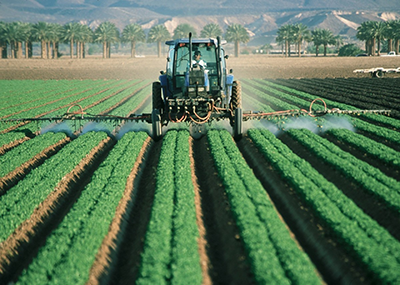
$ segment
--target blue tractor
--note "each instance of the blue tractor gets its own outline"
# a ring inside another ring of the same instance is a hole
[[[215,120],[229,119],[235,138],[240,138],[242,134],[242,125],[243,117],[241,99],[241,87],[239,82],[235,81],[231,71],[227,72],[226,62],[227,56],[222,46],[225,42],[219,38],[195,39],[189,34],[188,38],[166,41],[169,48],[167,60],[166,71],[161,71],[158,82],[153,82],[152,97],[152,111],[151,118],[153,134],[153,138],[157,139],[162,136],[162,127],[171,122],[188,122],[192,124],[200,125]]]

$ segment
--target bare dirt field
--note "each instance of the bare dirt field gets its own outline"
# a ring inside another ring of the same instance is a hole
[[[157,80],[160,71],[165,69],[166,58],[149,57],[137,58],[116,57],[109,59],[96,58],[76,59],[63,58],[55,60],[29,59],[6,59],[0,60],[0,79],[116,79],[144,79]],[[354,69],[378,67],[391,68],[396,68],[400,66],[400,57],[292,57],[288,58],[257,55],[243,55],[238,58],[230,57],[227,64],[229,69],[233,69],[233,72],[237,78],[311,78],[366,77],[367,75],[353,73]]]

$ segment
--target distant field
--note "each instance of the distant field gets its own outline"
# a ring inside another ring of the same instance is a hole
[[[28,60],[20,59],[14,59],[0,60],[0,79],[136,79],[144,79],[157,80],[160,71],[165,69],[166,61],[165,57],[161,58],[154,57],[136,58],[135,59],[116,57],[111,59],[89,58],[82,60],[63,58],[56,60],[50,60],[32,59]],[[311,78],[342,77],[365,77],[365,75],[357,75],[352,73],[353,69],[379,67],[400,67],[400,57],[389,58],[381,57],[300,57],[281,58],[276,56],[252,55],[243,55],[238,58],[231,56],[228,60],[228,68],[232,69],[237,78]]]
[[[398,67],[400,62],[381,58],[288,58],[245,56],[228,60],[240,82],[244,109],[268,112],[308,108],[315,97],[324,99],[328,108],[353,109],[391,109],[391,116],[369,114],[278,119],[244,122],[245,134],[240,141],[233,140],[229,123],[208,126],[199,139],[191,137],[188,124],[168,125],[161,140],[155,142],[149,135],[151,125],[144,123],[120,125],[113,122],[102,124],[91,123],[80,129],[79,122],[56,124],[18,123],[0,123],[0,284],[315,284],[396,284],[400,278],[400,80],[396,75],[380,79],[352,73],[353,69],[376,67]],[[79,104],[85,113],[121,116],[151,112],[152,83],[164,67],[165,59],[152,58],[131,59],[41,60],[0,60],[0,119],[62,116],[71,105]],[[324,109],[318,101],[313,109]]]

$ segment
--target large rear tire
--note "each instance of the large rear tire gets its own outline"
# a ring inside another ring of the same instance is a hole
[[[230,108],[232,112],[236,109],[241,108],[242,106],[241,85],[239,81],[233,81],[232,92],[230,102]]]
[[[232,90],[232,92],[229,105],[231,113],[230,122],[231,125],[233,129],[235,139],[237,137],[235,136],[241,137],[242,133],[242,110],[241,85],[239,81],[233,81]],[[237,114],[236,110],[239,110],[240,108],[240,116],[237,116]]]
[[[153,139],[157,141],[158,140],[162,137],[162,126],[160,113],[158,109],[153,109],[151,117],[152,121],[152,133]]]
[[[235,140],[239,140],[242,138],[243,130],[243,124],[242,126],[243,118],[243,113],[241,108],[237,108],[234,112],[234,123],[233,128],[234,138]]]
[[[152,104],[153,110],[156,109],[158,109],[160,113],[164,106],[164,103],[162,98],[161,89],[161,83],[159,82],[153,82],[152,89]]]

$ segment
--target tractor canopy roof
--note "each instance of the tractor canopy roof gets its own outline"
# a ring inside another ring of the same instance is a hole
[[[210,44],[208,43],[214,44],[217,48],[218,44],[218,40],[214,38],[196,38],[192,39],[192,45],[205,44]],[[170,40],[165,42],[166,45],[175,46],[181,44],[189,44],[189,38],[180,38],[182,39]],[[221,45],[227,44],[225,40],[221,40]]]

